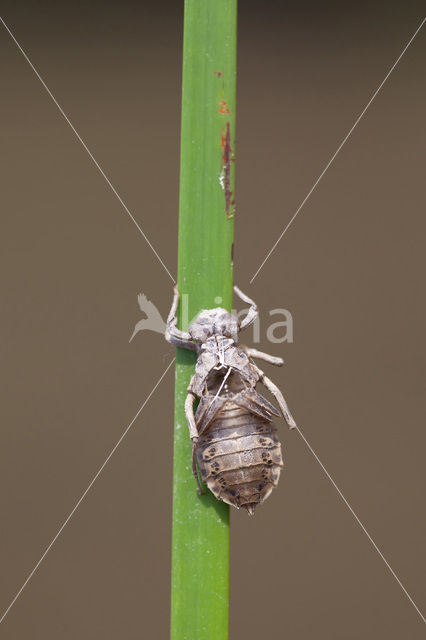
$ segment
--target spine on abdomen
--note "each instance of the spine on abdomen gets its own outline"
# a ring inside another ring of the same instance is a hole
[[[197,458],[202,479],[217,498],[237,507],[245,507],[252,515],[255,507],[266,499],[278,482],[282,465],[281,447],[274,424],[229,401],[217,415],[212,423],[200,437],[197,446]]]

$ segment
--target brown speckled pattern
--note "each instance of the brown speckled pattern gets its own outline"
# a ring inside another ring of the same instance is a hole
[[[278,439],[277,430],[273,422],[252,413],[248,410],[237,405],[229,398],[223,408],[216,414],[215,418],[199,438],[196,451],[199,468],[203,481],[218,499],[236,507],[245,507],[250,514],[254,513],[255,507],[266,499],[278,482],[283,464],[281,453],[281,445]]]

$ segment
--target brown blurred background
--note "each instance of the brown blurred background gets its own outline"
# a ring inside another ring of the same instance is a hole
[[[241,1],[239,12],[235,282],[255,298],[262,311],[262,349],[285,357],[285,368],[267,370],[285,392],[296,421],[419,607],[424,608],[424,544],[423,459],[425,411],[424,191],[425,31],[421,32],[251,287],[250,278],[419,24],[425,10],[422,2],[292,3]],[[1,504],[1,611],[8,605],[169,362],[174,350],[157,333],[142,332],[128,345],[135,323],[142,317],[135,298],[141,290],[167,315],[172,283],[3,27],[1,27],[1,177],[2,371],[0,490]],[[182,3],[6,1],[1,2],[4,19],[170,269],[175,272],[176,256],[182,24]],[[168,638],[169,605],[173,376],[170,371],[2,624],[0,636],[8,640]],[[422,621],[298,435],[282,429],[286,466],[279,488],[252,520],[244,513],[232,511],[230,637],[234,639],[279,638],[331,640],[415,640],[425,637]],[[265,336],[269,308],[287,307],[294,317],[294,344],[270,345]]]

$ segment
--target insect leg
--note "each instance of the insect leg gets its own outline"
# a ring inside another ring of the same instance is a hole
[[[199,494],[203,496],[205,492],[204,492],[200,483],[197,467],[196,462],[196,445],[193,441],[192,450],[192,472],[196,480]]]
[[[196,426],[194,413],[193,408],[193,404],[195,399],[195,395],[189,391],[186,398],[185,403],[185,414],[187,419],[190,436],[192,443],[192,471],[197,483],[199,493],[202,494],[204,493],[201,486],[199,479],[196,463],[196,449],[198,438],[198,431]]]
[[[185,414],[188,424],[189,431],[191,440],[196,443],[198,439],[198,431],[196,426],[194,413],[193,408],[193,404],[195,399],[195,395],[189,390],[185,402]]]
[[[277,366],[281,366],[284,364],[284,360],[282,358],[273,356],[257,350],[257,349],[247,347],[243,345],[240,345],[240,348],[244,350],[249,357],[254,358],[261,359],[269,363]]]
[[[234,286],[234,290],[238,297],[245,302],[250,305],[249,311],[243,320],[239,322],[239,326],[240,330],[246,328],[252,324],[258,315],[258,311],[256,303],[240,290],[238,287]]]
[[[177,287],[174,287],[174,295],[171,308],[167,320],[165,335],[166,340],[170,343],[187,349],[196,350],[196,346],[191,340],[190,333],[181,331],[177,327],[177,317],[176,315],[179,298],[179,293]]]
[[[255,367],[259,375],[260,380],[264,385],[272,394],[276,399],[282,412],[285,419],[290,429],[298,428],[289,410],[286,402],[282,393],[276,385],[257,367]]]

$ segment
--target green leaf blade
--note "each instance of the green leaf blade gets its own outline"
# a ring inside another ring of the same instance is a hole
[[[233,243],[236,66],[236,0],[185,0],[182,107],[178,283],[180,293],[179,326],[185,330],[189,322],[202,309],[220,306],[231,310],[233,277],[232,252]],[[205,495],[199,497],[191,470],[191,446],[184,409],[187,388],[194,371],[195,354],[178,348],[176,365],[173,517],[171,640],[225,640],[228,636],[229,582],[229,507],[216,499],[207,489]]]

